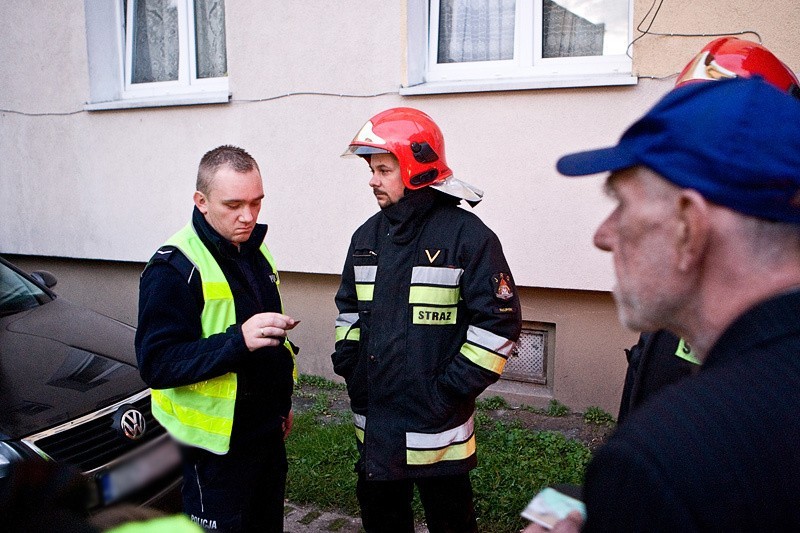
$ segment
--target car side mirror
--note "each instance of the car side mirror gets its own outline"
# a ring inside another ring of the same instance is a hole
[[[55,275],[48,271],[40,270],[31,273],[31,277],[48,288],[54,287],[57,283],[57,279]]]

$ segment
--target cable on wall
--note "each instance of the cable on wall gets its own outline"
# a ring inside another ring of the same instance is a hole
[[[251,99],[231,99],[230,103],[255,103],[264,102],[296,96],[327,96],[343,98],[373,98],[393,94],[399,94],[397,90],[366,94],[357,94],[309,91],[291,92],[263,98]],[[0,113],[7,113],[32,117],[57,116],[67,116],[90,112],[82,109],[66,112],[27,112],[10,109],[0,109]]]
[[[630,50],[634,43],[647,35],[671,37],[717,37],[743,35],[749,34],[756,36],[759,44],[763,44],[762,39],[759,33],[753,30],[745,30],[733,32],[715,33],[671,33],[656,32],[650,31],[664,2],[664,0],[654,0],[647,12],[637,26],[636,30],[641,33],[629,43],[625,54],[632,60]],[[663,77],[640,75],[636,77],[658,80],[668,79],[676,76],[680,73],[677,72]],[[645,30],[641,28],[652,12],[653,14]]]
[[[77,114],[85,112],[85,110],[78,110],[67,112],[43,112],[39,113],[33,112],[26,112],[9,109],[0,109],[0,113],[8,113],[32,117],[49,116],[68,116]]]
[[[293,96],[333,96],[343,98],[371,98],[393,94],[399,94],[399,91],[390,91],[368,94],[352,94],[338,93],[322,92],[305,91],[301,92],[292,92],[274,96],[256,99],[231,99],[231,102],[236,103],[253,103],[269,101],[280,99]]]

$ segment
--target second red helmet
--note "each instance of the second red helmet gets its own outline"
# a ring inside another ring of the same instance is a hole
[[[686,65],[678,77],[676,87],[696,81],[717,80],[727,78],[760,76],[767,82],[800,99],[800,83],[794,73],[766,47],[754,42],[733,37],[722,37],[709,42],[696,57]]]

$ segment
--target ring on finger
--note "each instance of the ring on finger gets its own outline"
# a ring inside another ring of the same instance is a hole
[[[259,330],[260,336],[261,338],[265,337],[264,328],[260,328]]]

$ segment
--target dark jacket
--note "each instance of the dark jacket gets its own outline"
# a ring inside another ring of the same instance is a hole
[[[692,374],[698,369],[697,365],[675,355],[678,349],[680,338],[665,329],[650,333],[642,333],[637,344],[630,349],[626,351],[628,366],[618,416],[618,423],[622,423],[626,419],[630,412],[637,408],[664,387]]]
[[[223,239],[206,221],[202,214],[195,208],[192,219],[193,226],[220,266],[232,290],[237,322],[225,332],[202,339],[201,315],[203,307],[201,280],[190,261],[177,248],[166,246],[158,250],[142,273],[140,284],[138,329],[136,335],[136,351],[142,379],[152,388],[169,388],[194,383],[230,372],[237,373],[238,385],[231,448],[250,443],[257,445],[261,436],[278,427],[291,408],[293,358],[284,346],[263,348],[250,353],[241,332],[241,324],[255,314],[262,312],[282,312],[276,274],[258,249],[267,233],[267,226],[258,224],[247,242],[240,245],[240,250]]]
[[[366,418],[364,437],[359,443],[362,467],[369,479],[380,480],[463,473],[476,465],[476,453],[462,453],[469,448],[474,452],[474,434],[471,428],[475,398],[498,378],[522,327],[519,301],[499,240],[475,215],[458,207],[458,200],[429,188],[407,193],[400,202],[374,215],[353,234],[336,300],[341,317],[358,316],[351,328],[359,330],[360,340],[339,340],[332,358],[335,372],[346,379],[353,412]],[[439,435],[441,449],[459,448],[452,457],[423,464],[407,464],[414,452],[429,453]],[[357,270],[375,269],[372,300],[357,297]],[[452,304],[432,303],[425,290],[455,291],[456,299]]]
[[[658,395],[635,411],[597,453],[588,468],[583,489],[588,516],[584,531],[725,531],[800,531],[800,445],[800,320],[800,292],[790,292],[762,303],[747,311],[726,329],[709,353],[698,374],[664,388]]]

